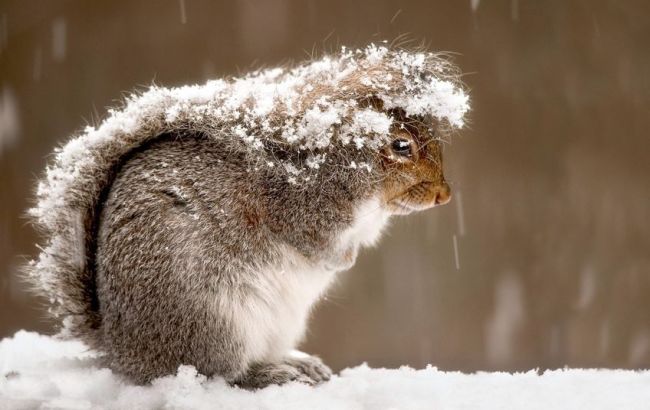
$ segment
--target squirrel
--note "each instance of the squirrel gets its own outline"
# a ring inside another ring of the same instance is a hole
[[[346,50],[289,67],[259,70],[243,76],[210,81],[203,85],[168,88],[155,86],[127,97],[123,107],[112,110],[99,126],[89,126],[57,150],[37,188],[35,206],[28,212],[43,238],[39,256],[26,267],[28,280],[51,302],[50,313],[61,320],[61,336],[78,338],[100,353],[102,364],[139,385],[175,372],[180,365],[193,365],[202,375],[222,377],[231,384],[253,389],[293,381],[316,385],[329,379],[332,371],[317,357],[294,350],[304,334],[309,313],[338,273],[353,266],[359,249],[375,244],[392,215],[403,215],[449,202],[451,192],[443,176],[442,151],[445,136],[462,127],[469,104],[458,70],[444,54],[374,45]]]

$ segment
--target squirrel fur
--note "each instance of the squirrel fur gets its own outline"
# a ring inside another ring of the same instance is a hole
[[[398,50],[372,45],[360,50],[348,50],[288,68],[257,71],[243,77],[212,81],[204,85],[170,89],[157,86],[128,98],[123,108],[111,110],[99,127],[89,127],[58,150],[37,188],[37,203],[29,212],[44,239],[39,257],[26,268],[33,286],[51,302],[50,313],[62,319],[62,335],[79,338],[101,353],[106,366],[140,384],[174,372],[181,364],[194,365],[203,375],[221,376],[233,384],[254,388],[295,380],[314,385],[330,378],[331,371],[316,357],[293,351],[303,336],[310,310],[339,272],[352,266],[360,248],[374,244],[391,216],[424,209],[449,201],[449,190],[442,173],[442,138],[461,126],[469,104],[456,69],[444,56],[419,50]]]

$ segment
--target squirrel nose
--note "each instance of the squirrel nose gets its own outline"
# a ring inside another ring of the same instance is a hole
[[[434,193],[435,197],[434,202],[437,205],[443,205],[449,202],[451,198],[451,192],[450,188],[448,184],[443,182],[442,184],[434,188]]]

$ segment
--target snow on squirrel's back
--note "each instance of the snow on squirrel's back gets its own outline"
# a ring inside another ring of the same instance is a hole
[[[648,409],[650,405],[650,371],[565,369],[538,373],[534,371],[523,373],[474,373],[444,372],[432,367],[420,370],[403,367],[399,369],[372,369],[365,365],[344,370],[330,381],[316,388],[294,382],[283,386],[273,386],[254,392],[228,386],[221,378],[207,379],[190,366],[181,366],[176,375],[154,380],[150,386],[132,386],[109,370],[96,367],[93,363],[94,354],[79,342],[58,340],[32,332],[20,331],[12,337],[0,341],[0,409],[21,409],[36,408],[59,409],[156,409],[161,408],[184,409],[459,409],[590,409]]]

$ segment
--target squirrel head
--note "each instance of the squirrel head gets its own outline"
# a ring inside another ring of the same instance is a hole
[[[435,125],[428,125],[424,122],[402,117],[406,120],[398,122],[392,126],[391,138],[381,151],[382,168],[386,171],[382,183],[382,199],[388,211],[394,214],[405,214],[448,203],[451,197],[450,189],[444,178],[442,162],[442,141],[436,135]]]
[[[443,176],[442,159],[442,141],[462,127],[469,104],[458,70],[445,55],[419,51],[397,50],[371,45],[364,49],[349,51],[345,49],[337,56],[329,56],[298,68],[291,72],[289,84],[299,90],[296,97],[275,105],[271,115],[279,126],[275,140],[286,152],[297,151],[291,164],[283,164],[288,170],[287,180],[298,185],[310,181],[321,184],[323,180],[337,179],[334,174],[346,179],[347,191],[369,184],[373,195],[378,194],[387,211],[393,214],[406,214],[450,202],[450,189]],[[331,164],[322,179],[312,177],[313,171],[322,170]],[[281,75],[273,78],[274,84],[283,84],[288,81]],[[285,86],[276,86],[276,89],[284,90]]]
[[[381,98],[371,97],[358,102],[360,107],[369,107],[388,116],[392,121],[386,142],[378,151],[378,163],[381,174],[380,181],[379,196],[387,211],[393,214],[403,215],[448,203],[451,198],[451,190],[444,177],[442,155],[444,136],[447,132],[447,128],[432,116],[408,116],[403,108],[386,109]]]

